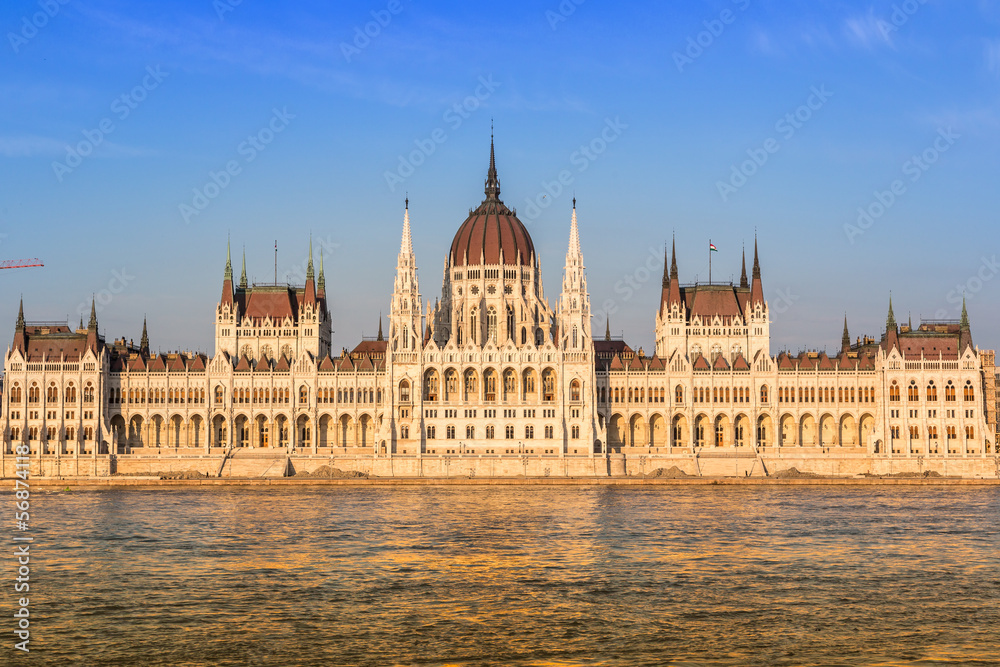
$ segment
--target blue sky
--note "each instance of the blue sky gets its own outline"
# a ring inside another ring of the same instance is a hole
[[[881,333],[891,290],[897,320],[957,316],[965,292],[977,345],[995,348],[1000,340],[997,212],[1000,202],[1000,4],[989,2],[866,2],[730,0],[703,2],[463,2],[267,3],[251,0],[143,3],[45,0],[3,3],[0,54],[0,258],[41,257],[46,267],[0,272],[0,328],[12,336],[20,294],[29,320],[77,320],[96,293],[102,334],[138,339],[146,316],[153,348],[212,351],[213,321],[230,235],[237,273],[244,245],[251,280],[274,281],[276,240],[279,279],[301,280],[309,236],[323,248],[337,350],[376,332],[379,314],[388,308],[407,192],[424,300],[439,296],[443,263],[454,232],[482,195],[493,118],[503,198],[527,224],[541,258],[547,298],[556,301],[575,194],[597,332],[609,310],[612,331],[651,353],[663,245],[675,234],[682,282],[708,279],[708,240],[714,241],[713,280],[739,279],[740,251],[758,237],[765,290],[772,312],[772,349],[838,349],[845,311],[854,335]]]

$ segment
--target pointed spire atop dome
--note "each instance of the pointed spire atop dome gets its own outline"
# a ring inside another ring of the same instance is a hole
[[[745,247],[742,253],[742,266],[740,284],[740,288],[745,288],[749,286],[746,269],[745,252]]]
[[[487,200],[494,199],[499,199],[500,191],[500,186],[495,163],[494,139],[492,126],[491,122],[491,135],[490,158],[490,163],[485,184],[485,192]]]

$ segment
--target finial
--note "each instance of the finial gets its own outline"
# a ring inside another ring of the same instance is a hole
[[[610,325],[609,316],[606,316],[606,326],[605,341],[609,341],[611,340],[610,329]]]
[[[382,314],[380,311],[379,324],[379,325],[377,337],[377,341],[383,341],[384,339],[382,325]]]
[[[230,247],[231,243],[228,233],[227,235],[227,256],[224,277],[227,280],[232,280],[232,271],[231,256]]]
[[[90,319],[88,325],[88,329],[96,330],[98,325],[97,323],[95,298],[92,294],[92,303]]]
[[[244,289],[246,289],[248,285],[246,271],[245,248],[245,243],[243,247],[242,260],[242,266],[240,284],[239,286]]]
[[[18,317],[16,323],[16,327],[20,329],[24,329],[25,323],[23,312],[23,295],[20,301]],[[81,322],[82,324],[82,317]]]

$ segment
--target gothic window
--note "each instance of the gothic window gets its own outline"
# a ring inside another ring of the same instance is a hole
[[[425,400],[433,402],[438,400],[439,388],[439,377],[437,371],[432,369],[425,374],[424,389],[424,394]]]
[[[542,329],[536,329],[536,346],[541,346],[543,341],[543,334],[541,330]]]
[[[473,308],[470,313],[470,339],[471,343],[476,344],[478,341],[478,312],[476,308]]]
[[[402,403],[410,403],[410,385],[408,381],[404,379],[400,382],[399,389],[399,396]]]
[[[971,381],[967,381],[964,388],[963,393],[963,397],[964,401],[975,401],[975,392],[973,387]]]
[[[578,425],[574,425],[571,429],[571,435],[572,439],[579,439],[580,437],[580,428]]]
[[[937,402],[937,388],[932,379],[929,383],[927,390],[926,400],[930,402],[931,401]]]
[[[572,331],[572,346],[575,350],[578,346],[578,327],[574,324]]]
[[[404,325],[402,331],[402,345],[403,349],[410,349],[410,344],[409,331],[408,326]]]
[[[474,401],[478,399],[478,378],[476,373],[472,368],[465,371],[464,377],[465,397],[465,401]]]
[[[890,402],[899,402],[901,398],[901,394],[900,389],[897,382],[893,381],[889,389],[889,398]]]
[[[452,440],[456,438],[456,433],[454,425],[448,425],[446,429],[446,439]]]
[[[543,397],[543,401],[555,401],[555,375],[554,371],[550,369],[546,369],[542,375]]]
[[[505,437],[509,440],[514,438],[514,425],[507,425],[505,428]]]
[[[470,439],[470,440],[475,438],[475,429],[473,425],[467,425],[466,430],[466,439]]]
[[[55,385],[51,384],[47,390],[47,402],[52,403],[58,402],[58,391]]]
[[[950,379],[945,389],[945,398],[946,402],[952,402],[956,401],[956,389]]]
[[[504,393],[503,400],[508,401],[516,400],[517,396],[516,376],[513,370],[507,369],[504,373],[503,379],[504,381]]]
[[[521,345],[525,345],[527,341],[527,332],[525,327],[522,327],[521,334]]]
[[[570,387],[571,401],[575,402],[579,402],[581,399],[581,386],[579,380],[572,380]]]
[[[400,429],[400,438],[403,439],[408,439],[409,437],[409,427],[407,426],[401,426]]]
[[[20,403],[22,400],[22,393],[21,388],[16,383],[11,390],[10,399],[11,403]]]
[[[496,344],[497,338],[497,310],[493,307],[489,307],[487,315],[487,325],[488,333],[487,331],[488,340]]]
[[[679,405],[684,403],[684,391],[682,386],[678,384],[675,388],[675,403]]]
[[[445,381],[446,385],[446,391],[445,400],[456,400],[459,398],[458,393],[458,373],[453,369],[449,369],[446,373]]]
[[[533,439],[534,437],[534,430],[532,425],[527,425],[525,428],[525,439]]]
[[[308,389],[305,385],[301,385],[299,391],[299,401],[300,405],[304,405],[308,404],[309,394]]]
[[[526,399],[528,394],[533,394],[537,391],[535,387],[536,381],[536,373],[531,369],[524,371],[523,380],[523,392]]]
[[[486,427],[486,439],[494,439],[495,435],[495,427],[492,425],[490,425]]]
[[[496,373],[493,369],[487,369],[484,373],[484,391],[485,395],[484,399],[487,401],[496,401],[497,378]]]
[[[760,397],[761,403],[767,404],[769,396],[768,395],[768,385],[762,385],[760,389]]]
[[[291,346],[287,344],[281,347],[281,354],[285,357],[290,360],[293,358],[293,350]]]
[[[919,391],[916,385],[915,381],[911,380],[911,382],[908,388],[908,401],[919,401]]]
[[[261,358],[270,360],[273,356],[272,348],[268,345],[264,345],[261,347],[260,354]]]
[[[508,338],[513,339],[514,335],[514,312],[512,307],[508,306],[506,310],[506,318],[507,326],[506,333]]]
[[[224,399],[224,390],[222,386],[216,386],[214,394],[214,400],[216,404],[221,404]]]
[[[241,356],[244,356],[251,360],[253,355],[253,350],[252,346],[248,344],[249,345],[244,345],[241,349]]]

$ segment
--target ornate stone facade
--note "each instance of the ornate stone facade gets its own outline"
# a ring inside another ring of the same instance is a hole
[[[2,399],[4,469],[25,446],[41,469],[53,474],[100,474],[145,465],[222,472],[232,454],[262,458],[253,474],[272,474],[276,455],[312,468],[322,461],[378,474],[583,475],[638,474],[674,465],[690,473],[760,474],[789,463],[839,475],[898,467],[925,471],[959,460],[951,469],[982,475],[996,451],[996,388],[992,352],[975,350],[965,308],[960,321],[897,326],[891,303],[882,339],[849,339],[846,318],[840,353],[770,354],[770,323],[756,241],[750,279],[744,262],[739,284],[680,284],[675,247],[665,267],[660,303],[655,316],[655,353],[648,357],[619,340],[592,338],[590,303],[574,199],[560,294],[553,307],[543,295],[541,264],[527,230],[502,201],[492,145],[484,199],[457,231],[445,262],[440,297],[425,305],[420,292],[407,201],[387,332],[334,355],[322,260],[317,281],[311,254],[304,286],[247,284],[245,264],[236,284],[228,254],[215,321],[215,353],[151,354],[145,323],[139,346],[121,339],[108,343],[99,335],[95,311],[86,327],[24,321],[22,306],[5,364]]]

